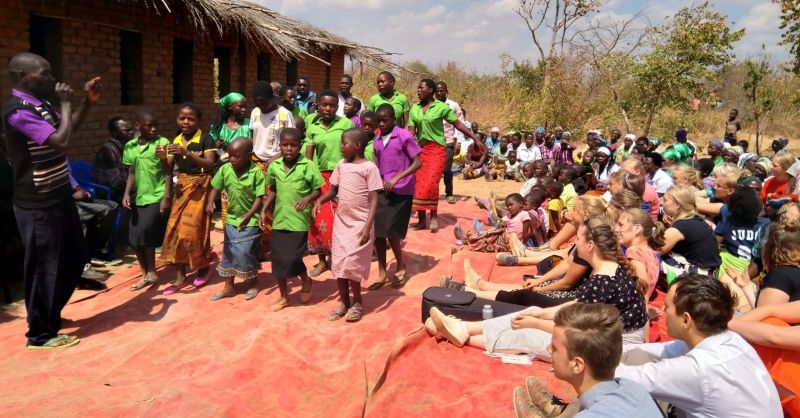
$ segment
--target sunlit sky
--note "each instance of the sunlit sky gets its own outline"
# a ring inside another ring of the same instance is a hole
[[[260,4],[294,18],[301,19],[344,36],[352,40],[401,54],[394,59],[401,62],[419,60],[429,65],[457,61],[468,69],[484,73],[497,72],[500,68],[499,55],[506,52],[518,59],[534,59],[538,58],[524,21],[513,11],[519,0],[445,0],[435,1],[413,0],[256,0]],[[748,33],[735,46],[736,59],[745,59],[759,55],[763,44],[768,55],[780,62],[788,58],[788,48],[780,46],[779,5],[766,0],[729,0],[714,2],[715,9],[726,15],[735,29],[745,27]],[[680,8],[692,3],[686,1],[666,0],[648,2],[633,0],[610,0],[602,12],[595,17],[603,21],[624,18],[644,9],[643,15],[655,25],[662,22]]]

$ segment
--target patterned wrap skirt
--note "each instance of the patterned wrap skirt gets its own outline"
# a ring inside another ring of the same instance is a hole
[[[210,262],[210,240],[211,216],[206,210],[208,191],[210,184],[211,176],[206,174],[198,175],[179,174],[174,194],[172,206],[162,247],[161,259],[164,264],[185,264],[189,266],[189,270],[197,270],[208,266]]]
[[[442,177],[447,155],[447,148],[434,142],[428,142],[421,147],[420,159],[422,164],[420,169],[416,171],[415,176],[416,188],[413,200],[413,205],[412,209],[416,211],[423,210],[436,211],[438,207],[439,195],[439,184]]]

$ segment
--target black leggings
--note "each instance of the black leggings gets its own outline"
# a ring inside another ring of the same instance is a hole
[[[536,292],[526,289],[521,289],[510,291],[499,291],[494,300],[525,306],[535,306],[545,308],[560,305],[564,303],[575,299],[574,295],[570,292],[547,292]]]

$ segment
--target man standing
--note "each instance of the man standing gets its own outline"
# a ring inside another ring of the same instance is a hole
[[[310,114],[316,110],[316,94],[311,90],[310,81],[308,78],[303,76],[298,78],[296,82],[296,106]]]
[[[450,204],[455,204],[456,200],[453,189],[453,175],[452,168],[454,155],[459,147],[464,138],[464,134],[455,129],[454,125],[446,122],[443,123],[447,153],[444,171],[444,179],[446,200]],[[435,96],[437,100],[444,102],[451,108],[461,122],[464,123],[464,118],[463,113],[458,103],[447,98],[448,93],[447,84],[440,80],[436,85]]]
[[[665,309],[668,335],[676,340],[668,343],[635,344],[625,347],[620,366],[616,369],[616,376],[632,380],[643,386],[654,398],[670,403],[678,409],[678,416],[697,417],[782,417],[780,401],[773,381],[754,349],[739,335],[728,329],[728,322],[732,319],[736,300],[727,287],[715,277],[692,274],[677,277],[671,284],[665,302]]]
[[[724,139],[733,146],[737,145],[736,137],[738,133],[741,129],[741,125],[740,121],[738,117],[739,111],[735,108],[730,111],[728,119],[725,123],[725,132]]]
[[[352,95],[351,90],[353,86],[353,81],[352,76],[348,74],[344,74],[341,79],[340,84],[340,91],[338,95],[339,103],[336,115],[341,117],[345,117],[344,108],[344,104],[347,99],[352,97],[354,98],[356,97]]]
[[[13,204],[19,230],[25,249],[24,269],[25,293],[28,326],[27,345],[29,349],[47,349],[71,347],[80,342],[77,337],[58,333],[61,327],[61,311],[71,296],[89,258],[70,185],[66,153],[74,144],[73,133],[85,117],[91,105],[99,99],[99,77],[85,83],[86,97],[74,113],[70,101],[74,92],[68,85],[56,82],[52,75],[49,62],[39,55],[20,52],[9,61],[9,74],[13,84],[12,97],[3,108],[4,129],[9,159],[13,168],[14,186]],[[60,102],[60,113],[45,99],[56,93]]]

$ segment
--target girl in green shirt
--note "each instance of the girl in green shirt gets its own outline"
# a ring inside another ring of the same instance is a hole
[[[209,134],[216,142],[217,147],[223,150],[236,138],[241,137],[250,138],[251,134],[249,126],[248,109],[245,96],[237,92],[231,92],[220,99],[220,107],[211,122],[209,130]]]

